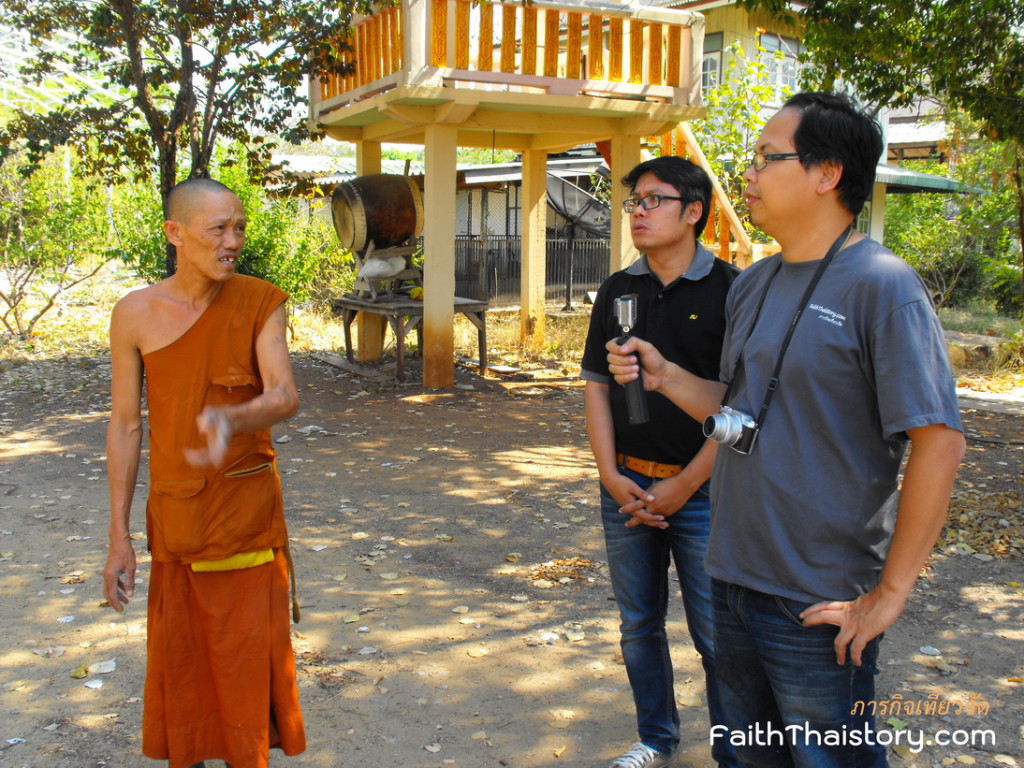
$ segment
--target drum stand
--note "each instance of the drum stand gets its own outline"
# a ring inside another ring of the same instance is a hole
[[[411,256],[418,249],[413,245],[396,246],[377,250],[372,239],[364,252],[353,252],[357,268],[357,275],[363,268],[366,262],[371,259],[387,259],[396,255],[405,259],[405,268],[397,273],[386,277],[357,277],[353,285],[353,292],[348,296],[371,301],[385,300],[396,297],[400,293],[408,294],[414,286],[422,286],[422,271],[411,265]]]

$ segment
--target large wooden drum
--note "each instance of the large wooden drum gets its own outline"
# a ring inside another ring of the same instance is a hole
[[[340,243],[344,248],[358,252],[364,251],[372,242],[376,250],[404,244],[409,238],[421,235],[423,226],[423,208],[421,192],[415,181],[406,176],[389,174],[374,174],[357,177],[340,184],[332,192],[332,218]]]

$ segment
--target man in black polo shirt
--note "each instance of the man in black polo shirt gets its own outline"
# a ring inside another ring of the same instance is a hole
[[[652,342],[670,360],[701,377],[717,379],[725,326],[724,299],[739,270],[715,257],[697,242],[708,218],[712,186],[704,171],[686,159],[667,155],[640,164],[622,179],[632,196],[624,202],[634,246],[644,255],[627,268],[610,276],[602,285],[595,301],[582,363],[588,436],[600,477],[602,515],[611,580],[621,619],[621,650],[635,701],[639,739],[628,751],[611,762],[609,768],[657,768],[671,764],[680,739],[669,645],[665,626],[669,592],[668,567],[675,560],[689,631],[705,670],[709,714],[712,726],[721,722],[715,679],[710,582],[703,565],[709,533],[710,503],[707,484],[717,445],[703,437],[702,426],[657,392],[644,393],[650,418],[645,424],[629,424],[625,390],[610,376],[604,344],[622,334],[614,308],[615,299],[632,293],[637,295],[637,320],[631,332]],[[736,765],[731,747],[718,741],[712,755],[720,766]]]

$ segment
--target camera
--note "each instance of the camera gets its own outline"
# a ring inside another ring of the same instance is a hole
[[[719,414],[712,414],[705,419],[703,426],[703,434],[707,437],[730,447],[742,454],[750,454],[754,447],[759,431],[759,427],[752,417],[722,404]]]

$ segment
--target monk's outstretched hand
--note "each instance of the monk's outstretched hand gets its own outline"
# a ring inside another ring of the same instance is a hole
[[[222,465],[228,449],[233,433],[230,423],[223,409],[215,406],[207,406],[197,418],[197,426],[200,434],[205,436],[207,440],[207,445],[205,449],[185,449],[186,460],[194,467],[218,467]]]
[[[136,557],[130,538],[126,537],[112,542],[108,551],[108,557],[104,572],[104,596],[113,609],[120,612],[124,610],[135,590]]]

